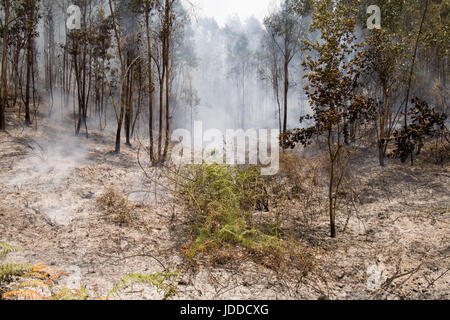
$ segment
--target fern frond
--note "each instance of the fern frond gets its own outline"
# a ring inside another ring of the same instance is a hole
[[[6,257],[9,253],[20,251],[22,250],[20,247],[11,245],[1,242],[0,243],[0,259],[2,259]]]
[[[51,267],[42,263],[37,263],[39,264],[34,265],[32,271],[32,272],[45,274],[48,270],[51,270]]]
[[[48,284],[41,280],[25,280],[16,286],[15,290],[23,289],[28,288],[33,288],[44,289],[42,290],[48,289]]]
[[[60,271],[60,269],[56,268],[52,268],[54,269],[50,269],[46,272],[45,272],[44,276],[47,277],[51,277],[52,274],[58,272],[56,271]]]
[[[52,268],[44,264],[41,263],[34,265],[31,271],[22,276],[25,278],[34,278],[39,279],[43,281],[45,280],[46,285],[52,285],[55,281],[56,280],[64,276],[68,276],[68,274],[62,271],[61,272],[59,268]]]
[[[4,265],[0,265],[0,280],[5,281],[12,277],[13,276],[21,276],[29,272],[33,269],[33,266],[28,264],[2,264]]]
[[[42,300],[42,297],[40,293],[35,290],[31,289],[22,289],[20,290],[16,290],[9,292],[5,293],[2,297],[4,299],[9,298],[13,298],[15,297],[21,300]]]
[[[90,295],[89,294],[86,289],[87,288],[82,288],[79,290],[74,289],[70,289],[66,287],[61,287],[63,288],[58,288],[50,297],[46,298],[46,300],[67,301],[71,301],[76,300],[83,301],[88,299]]]
[[[173,273],[164,272],[162,273],[157,273],[149,275],[141,274],[129,274],[122,278],[119,282],[108,294],[106,298],[107,299],[112,296],[116,296],[127,286],[132,282],[143,284],[149,284],[154,286],[160,291],[164,293],[164,301],[174,296],[176,290],[175,286],[167,282],[175,277],[179,277],[180,273],[177,272]]]
[[[47,284],[53,284],[55,281],[56,280],[62,277],[69,276],[67,273],[60,271],[62,272],[57,272],[52,275],[51,274],[47,281]]]
[[[44,274],[36,272],[30,272],[23,275],[24,278],[35,278],[43,280],[47,279],[46,278]]]

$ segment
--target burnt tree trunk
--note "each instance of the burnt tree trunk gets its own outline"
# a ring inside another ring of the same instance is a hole
[[[3,42],[2,51],[2,62],[1,81],[2,81],[0,105],[0,131],[6,131],[6,119],[5,114],[7,103],[8,96],[7,75],[7,69],[8,39],[8,32],[9,16],[10,2],[9,0],[5,0],[4,5],[4,12],[5,14],[3,26],[3,33],[2,37]]]

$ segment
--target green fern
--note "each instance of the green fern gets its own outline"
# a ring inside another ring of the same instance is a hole
[[[85,288],[78,290],[65,287],[59,287],[55,285],[55,280],[68,275],[56,268],[52,268],[49,266],[42,264],[37,264],[32,267],[32,269],[25,273],[21,272],[20,277],[23,281],[18,283],[9,291],[2,295],[2,299],[11,299],[16,298],[22,300],[86,300],[89,298],[89,294]]]
[[[0,281],[5,281],[9,280],[12,276],[21,276],[31,271],[34,266],[27,264],[13,264],[7,263],[9,264],[4,264],[0,265]],[[0,259],[4,258],[10,253],[19,251],[23,250],[20,247],[7,244],[3,242],[0,242]]]
[[[0,242],[0,259],[2,259],[6,257],[9,253],[20,251],[23,250],[19,247]]]
[[[129,274],[122,278],[111,291],[107,294],[107,299],[112,296],[118,295],[120,292],[132,282],[143,284],[148,284],[152,285],[157,288],[161,292],[165,294],[163,300],[166,300],[172,298],[176,295],[176,288],[173,284],[168,281],[181,275],[177,272],[173,273],[164,272],[162,273],[157,273],[149,275],[141,274]]]
[[[59,287],[61,288],[57,288],[47,300],[64,301],[87,301],[90,296],[90,295],[85,287],[81,288],[80,290],[72,289],[65,287]]]
[[[19,277],[24,280],[16,285],[13,289],[0,296],[0,300],[16,298],[24,300],[86,300],[89,296],[85,288],[79,291],[66,288],[53,288],[54,281],[59,278],[67,275],[56,268],[52,268],[46,265],[42,264],[33,265],[29,264],[14,264],[8,263],[6,264],[0,264],[0,282],[11,282],[13,277]],[[19,247],[0,242],[0,259],[4,258],[10,253],[23,250]],[[47,297],[42,294],[46,290],[50,291],[51,295]]]
[[[192,259],[199,253],[203,253],[214,247],[222,247],[224,243],[238,244],[252,251],[267,251],[280,249],[285,245],[278,234],[271,234],[254,228],[251,219],[252,213],[258,202],[264,202],[266,182],[255,167],[245,168],[203,164],[195,167],[188,173],[190,179],[181,192],[188,204],[197,214],[197,222],[194,228],[198,235],[189,248],[185,251],[187,258]]]
[[[33,267],[33,265],[27,264],[3,264],[1,265],[0,266],[0,281],[6,281],[12,277],[15,276],[21,276],[32,271]]]

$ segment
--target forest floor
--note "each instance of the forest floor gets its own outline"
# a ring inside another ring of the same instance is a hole
[[[138,149],[124,146],[119,156],[111,153],[115,136],[98,131],[91,131],[89,139],[74,136],[71,123],[59,123],[43,118],[36,130],[19,126],[16,121],[9,123],[8,132],[0,134],[0,240],[23,247],[24,251],[9,255],[8,260],[17,263],[45,263],[69,271],[75,266],[81,269],[81,283],[95,297],[104,297],[121,278],[130,273],[151,274],[158,272],[183,270],[183,274],[176,281],[177,299],[354,299],[450,299],[450,239],[450,164],[438,166],[429,161],[419,162],[413,167],[389,160],[386,169],[379,168],[375,152],[366,154],[356,161],[358,183],[354,187],[360,198],[357,212],[351,216],[340,215],[338,219],[339,234],[337,239],[329,239],[326,211],[317,220],[313,228],[302,234],[306,244],[319,250],[316,272],[296,280],[245,259],[231,266],[220,267],[186,261],[181,252],[188,239],[188,220],[185,207],[173,199],[171,194],[163,186],[168,183],[158,169],[148,169],[146,176],[138,163]],[[124,226],[114,222],[97,201],[111,188],[125,195],[134,206],[132,223]],[[161,299],[163,294],[154,288],[141,285],[133,285],[113,298],[120,299]]]

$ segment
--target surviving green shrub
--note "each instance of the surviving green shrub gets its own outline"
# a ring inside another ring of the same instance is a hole
[[[289,260],[298,262],[298,266],[308,266],[308,270],[313,265],[311,256],[306,248],[298,243],[284,239],[279,225],[268,228],[267,225],[256,225],[252,217],[259,202],[266,201],[269,179],[262,177],[256,167],[232,167],[221,165],[212,165],[202,164],[189,169],[181,193],[194,213],[194,238],[191,244],[186,248],[186,256],[191,259],[200,254],[211,252],[212,256],[223,251],[226,257],[226,252],[237,246],[245,249],[264,264],[276,268],[280,266],[282,260]],[[218,261],[222,261],[220,257],[216,257]]]
[[[265,196],[264,189],[265,183],[255,168],[242,169],[219,165],[208,165],[204,164],[195,167],[190,171],[188,181],[183,187],[182,192],[188,203],[197,214],[196,220],[196,227],[198,234],[187,255],[192,258],[199,252],[203,252],[211,247],[219,245],[223,242],[230,242],[237,243],[249,249],[257,249],[265,246],[278,244],[278,239],[270,235],[264,234],[252,227],[252,212],[260,199]]]

